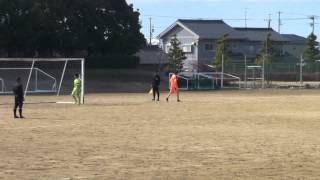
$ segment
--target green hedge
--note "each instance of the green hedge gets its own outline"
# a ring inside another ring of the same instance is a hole
[[[101,56],[87,57],[86,60],[86,66],[89,68],[94,68],[113,69],[132,69],[136,68],[139,64],[140,59],[136,56],[124,55],[104,55],[106,56]]]

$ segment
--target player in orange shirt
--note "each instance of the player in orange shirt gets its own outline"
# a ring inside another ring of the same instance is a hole
[[[180,102],[179,96],[179,92],[178,81],[177,76],[176,74],[178,73],[174,73],[170,78],[170,91],[166,99],[167,103],[169,101],[169,97],[174,93],[176,92],[177,96],[177,102]]]

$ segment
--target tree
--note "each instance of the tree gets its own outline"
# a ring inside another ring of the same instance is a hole
[[[181,72],[183,68],[183,62],[186,58],[186,57],[183,51],[180,47],[181,43],[180,42],[175,35],[171,40],[170,44],[171,44],[168,55],[169,65],[168,70],[171,72]]]
[[[32,52],[38,51],[41,54],[52,56],[54,51],[65,56],[71,56],[75,51],[82,50],[88,51],[89,55],[118,54],[132,55],[140,49],[145,43],[145,39],[143,35],[140,31],[141,27],[139,23],[139,12],[134,10],[132,5],[128,5],[126,0],[26,0],[0,0],[0,49],[6,49],[10,56],[26,56],[26,53],[33,57],[35,53],[28,53],[25,51]]]
[[[266,39],[262,42],[260,50],[260,53],[257,59],[256,64],[261,65],[263,65],[263,60],[264,62],[264,71],[262,72],[266,73],[262,76],[265,76],[268,85],[270,84],[271,76],[271,67],[273,62],[275,62],[275,52],[274,42],[271,38],[271,33],[268,33]]]
[[[27,51],[32,48],[32,45],[35,41],[35,35],[31,36],[30,35],[34,34],[33,26],[31,22],[31,14],[32,0],[27,0],[23,1],[15,0],[10,1],[8,0],[0,0],[0,48],[6,50],[10,54],[15,54],[24,50]]]
[[[215,65],[219,68],[223,67],[222,66],[222,54],[224,58],[224,63],[227,64],[231,61],[229,54],[230,54],[229,48],[229,44],[227,38],[228,38],[228,34],[224,34],[224,35],[220,37],[217,41],[217,46],[215,56],[213,63],[213,65]]]
[[[317,49],[317,46],[320,44],[315,40],[317,40],[317,36],[312,33],[308,36],[306,46],[306,48],[305,48],[303,56],[305,61],[308,62],[313,62],[318,59],[316,58],[319,57],[319,49]]]
[[[275,60],[275,52],[274,43],[271,38],[271,33],[268,33],[266,39],[262,42],[260,50],[260,53],[257,59],[257,62],[255,62],[259,65],[262,65],[263,63],[263,59],[265,64],[272,64]]]

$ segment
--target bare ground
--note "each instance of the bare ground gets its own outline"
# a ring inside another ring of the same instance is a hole
[[[265,91],[226,91],[200,92],[194,93],[182,92],[182,103],[174,102],[174,96],[168,104],[164,100],[164,94],[161,102],[151,102],[148,94],[126,94],[122,93],[98,94],[91,94],[86,97],[86,104],[82,106],[67,104],[43,103],[37,102],[52,102],[58,99],[54,96],[38,96],[28,97],[25,112],[26,119],[15,121],[12,117],[11,97],[4,96],[0,97],[0,179],[48,179],[52,180],[81,179],[149,179],[159,180],[166,179],[312,179],[318,179],[320,175],[320,110],[320,92],[313,90],[267,90]],[[71,101],[70,97],[65,96],[57,98],[62,101]]]

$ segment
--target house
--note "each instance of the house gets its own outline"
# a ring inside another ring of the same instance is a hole
[[[173,24],[163,32],[159,35],[160,43],[160,47],[166,52],[168,52],[170,45],[170,41],[174,35],[176,36],[182,44],[182,48],[187,58],[185,61],[184,68],[191,71],[198,71],[200,64],[211,64],[215,53],[216,45],[215,43],[218,38],[226,33],[229,34],[229,39],[235,41],[241,41],[246,39],[240,33],[225,23],[221,20],[182,20],[180,19]]]
[[[242,42],[241,45],[241,52],[242,52],[250,56],[251,55],[255,56],[260,53],[261,45],[262,47],[262,42],[266,40],[266,38],[270,33],[273,44],[273,48],[274,47],[276,51],[275,53],[279,55],[281,55],[285,52],[283,52],[283,47],[284,45],[289,43],[289,40],[271,28],[233,28],[236,30],[242,33],[243,36],[246,37],[246,41]]]
[[[160,42],[160,46],[166,53],[170,48],[170,41],[175,35],[181,43],[182,48],[187,58],[184,65],[185,70],[194,71],[199,71],[203,65],[212,64],[215,55],[216,43],[219,38],[225,34],[228,34],[228,38],[231,54],[235,56],[242,57],[245,55],[253,60],[260,52],[262,42],[264,41],[269,33],[271,34],[271,38],[274,42],[274,46],[278,55],[285,55],[284,48],[285,44],[290,46],[290,39],[276,32],[270,28],[233,28],[221,20],[193,20],[179,19],[159,35]],[[237,59],[233,59],[233,63],[237,63]],[[304,43],[298,42],[302,45]]]
[[[289,39],[289,43],[288,43],[283,47],[284,51],[290,54],[291,54],[297,58],[300,58],[303,53],[305,49],[305,46],[307,42],[307,38],[302,37],[294,34],[283,34],[281,35],[288,39]]]

